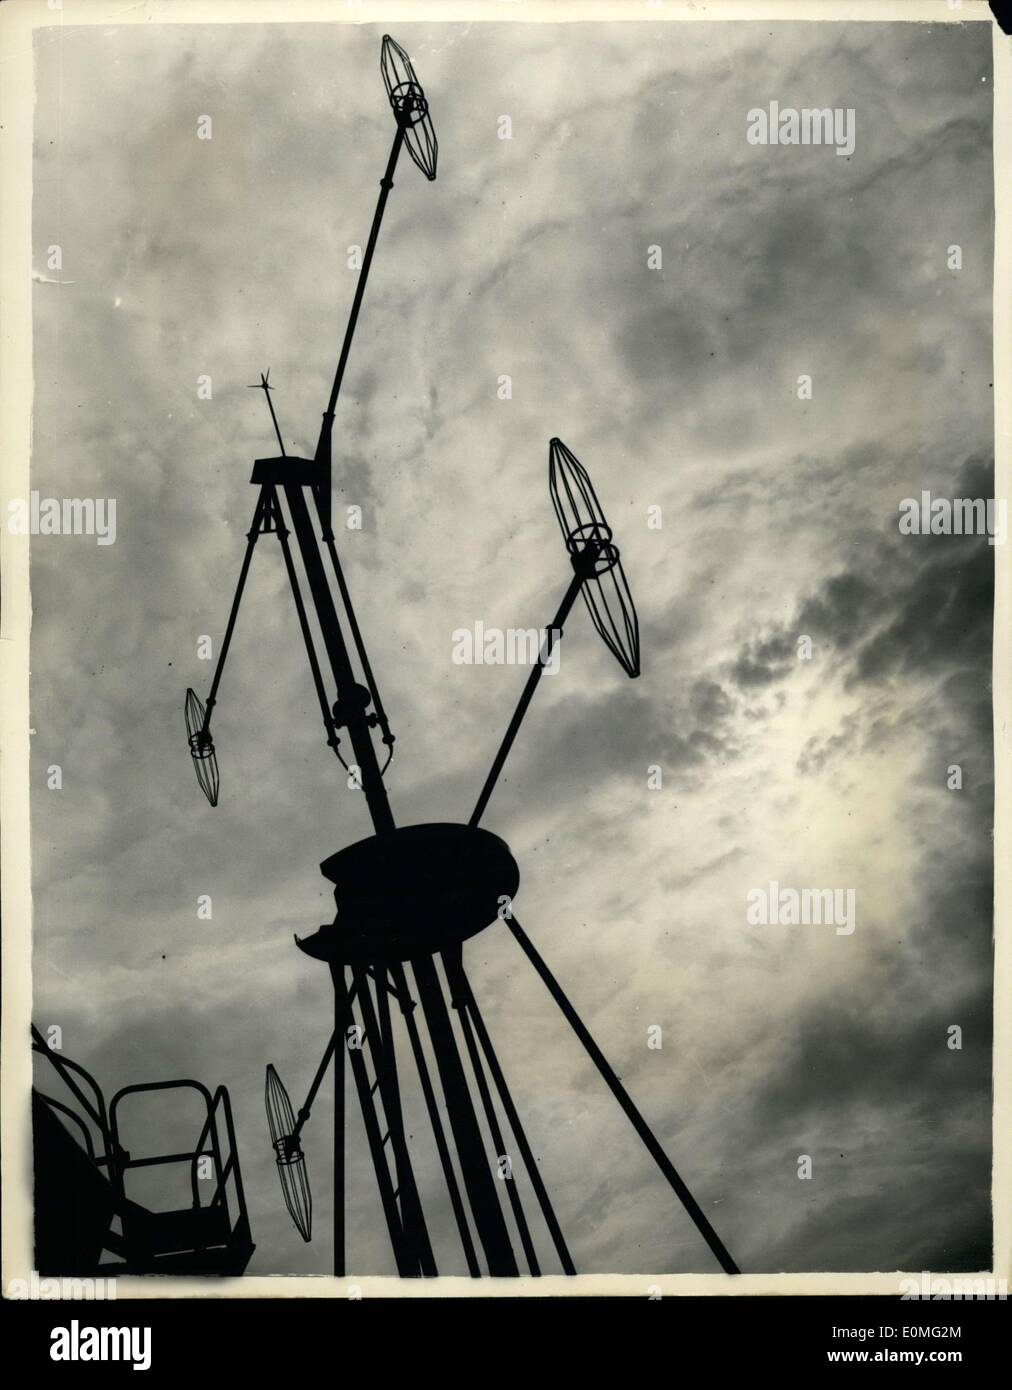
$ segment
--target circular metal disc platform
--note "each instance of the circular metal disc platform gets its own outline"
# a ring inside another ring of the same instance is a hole
[[[301,950],[319,960],[334,963],[401,961],[432,954],[470,938],[496,919],[504,898],[513,899],[519,884],[519,870],[506,843],[487,830],[451,823],[435,823],[403,827],[354,843],[322,862],[321,871],[334,883],[338,915],[335,923],[322,926],[313,936],[295,941]]]

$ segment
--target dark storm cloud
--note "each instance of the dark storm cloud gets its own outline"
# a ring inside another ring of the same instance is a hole
[[[878,944],[875,974],[842,994],[835,988],[815,1000],[779,1039],[784,1050],[750,1097],[748,1125],[740,1140],[752,1151],[811,1151],[824,1171],[832,1136],[862,1136],[843,1160],[873,1169],[902,1131],[907,1148],[934,1146],[949,1117],[959,1116],[957,1131],[943,1141],[952,1176],[940,1182],[929,1219],[912,1219],[911,1205],[872,1191],[856,1198],[841,1177],[837,1194],[805,1214],[779,1244],[783,1268],[795,1268],[796,1249],[803,1244],[815,1260],[834,1229],[875,1224],[879,1232],[879,1267],[977,1269],[991,1267],[990,1153],[986,1138],[991,1106],[991,1043],[992,789],[985,765],[979,778],[954,795],[959,845],[947,858],[929,849],[920,853],[917,917],[903,928],[904,947],[898,955]],[[896,537],[883,540],[873,563],[858,574],[837,574],[801,605],[788,633],[808,632],[830,647],[836,679],[849,689],[875,687],[899,673],[932,692],[914,706],[924,749],[925,779],[938,786],[940,767],[962,758],[961,748],[987,746],[990,730],[989,684],[994,554],[985,537]],[[799,771],[810,774],[872,740],[874,731],[854,712],[829,740],[810,739],[799,759]],[[791,644],[787,633],[765,639],[732,667],[733,677],[748,691],[760,666],[767,681],[789,679],[794,658],[785,651],[775,663],[768,654]],[[993,468],[972,458],[955,474],[952,496],[985,497],[993,493]],[[877,1106],[894,1120],[881,1132],[867,1125]],[[961,1028],[961,1047],[950,1049],[948,1029]],[[856,1250],[844,1257],[849,1268],[862,1264]],[[913,805],[908,813],[931,831]]]
[[[730,671],[731,678],[744,688],[766,686],[785,677],[791,669],[797,658],[796,639],[785,633],[751,643],[747,651],[739,655]]]
[[[815,1168],[813,1181],[828,1185],[828,1195],[774,1246],[783,1268],[803,1267],[823,1249],[832,1229],[877,1227],[877,1267],[970,1270],[991,1268],[990,1150],[987,1137],[991,1110],[991,1005],[980,967],[990,942],[991,872],[986,836],[976,842],[982,849],[956,882],[946,882],[936,863],[923,863],[926,920],[914,927],[909,949],[891,962],[883,955],[875,989],[857,987],[844,998],[836,991],[821,998],[780,1039],[782,1053],[750,1097],[747,1118],[736,1128],[738,1143],[782,1166],[790,1155],[809,1153]],[[867,1182],[856,1196],[846,1174],[887,1169],[899,1144],[917,1171],[931,1152],[942,1160],[930,1207],[891,1191],[888,1196]],[[856,1245],[841,1267],[861,1268],[863,1259]],[[958,1049],[949,1045],[953,1025],[960,1030]],[[801,1267],[796,1263],[801,1247],[807,1252]]]
[[[804,1135],[831,1112],[838,1121],[849,1108],[887,1106],[902,1094],[904,1107],[930,1130],[949,1109],[971,1101],[982,1115],[989,1108],[991,1024],[987,1005],[978,990],[946,1000],[941,1007],[911,1009],[910,969],[892,972],[889,985],[900,992],[891,1008],[880,1012],[876,1004],[858,997],[834,1005],[825,1000],[797,1021],[785,1043],[785,1058],[776,1075],[759,1087],[751,1101],[755,1126]],[[963,1028],[962,1051],[948,1050],[946,1029],[951,1022]],[[960,898],[960,909],[966,911],[966,898]]]
[[[800,605],[791,622],[749,643],[730,668],[730,679],[743,689],[766,686],[785,679],[798,667],[798,638],[809,635],[815,645],[824,644],[844,671],[845,684],[880,683],[895,673],[957,677],[970,667],[986,685],[992,633],[994,551],[986,536],[902,535],[884,533],[859,571],[834,574]],[[970,458],[955,473],[950,497],[986,498],[994,495],[994,470],[991,462]]]
[[[639,688],[624,691],[621,701],[614,695],[565,695],[548,716],[548,727],[540,729],[535,747],[517,755],[517,774],[527,797],[536,802],[553,788],[628,777],[630,768],[642,768],[644,778],[648,764],[657,763],[674,776],[714,759],[734,757],[735,749],[730,703],[717,682],[699,681],[671,691],[663,701],[641,694]]]
[[[858,657],[856,678],[874,682],[898,671],[928,674],[974,665],[983,675],[991,645],[994,583],[994,549],[983,536],[927,536],[905,538],[916,542],[918,565],[910,582],[899,594],[895,613],[862,648]],[[954,481],[953,498],[986,498],[994,496],[994,470],[992,462],[968,459]]]

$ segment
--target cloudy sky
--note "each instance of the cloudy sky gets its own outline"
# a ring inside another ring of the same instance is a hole
[[[544,681],[484,823],[508,840],[522,869],[517,911],[742,1268],[751,1271],[990,1267],[991,550],[981,538],[899,536],[898,504],[909,495],[992,495],[990,29],[981,24],[471,24],[398,28],[428,91],[441,151],[435,184],[401,161],[334,431],[336,506],[361,505],[364,528],[338,537],[398,747],[387,781],[398,822],[466,819],[523,681],[522,670],[452,663],[454,628],[545,624],[568,578],[547,490],[547,440],[559,434],[589,468],[616,532],[641,618],[643,676],[630,683],[579,610],[568,624],[559,676]],[[44,495],[117,498],[117,541],[39,538],[32,543],[35,1017],[112,1090],[133,1081],[189,1075],[232,1089],[257,1249],[250,1273],[330,1271],[330,1098],[325,1087],[306,1133],[317,1236],[304,1246],[283,1210],[262,1110],[263,1066],[272,1060],[299,1104],[332,1026],[328,973],[291,944],[334,914],[319,861],[369,831],[364,804],[329,757],[281,561],[269,539],[257,554],[214,719],[223,781],[217,810],[200,797],[186,749],[182,696],[210,684],[197,639],[220,640],[252,510],[251,460],[275,451],[262,397],[246,388],[268,366],[289,451],[311,455],[355,282],[347,247],[364,243],[393,129],[377,67],[382,25],[53,28],[37,44],[34,486]],[[466,946],[467,966],[580,1272],[709,1271],[716,1266],[508,933],[496,926]],[[855,152],[748,144],[747,111],[769,104],[854,108]],[[747,893],[770,883],[855,889],[857,930],[747,923]],[[370,1274],[394,1271],[358,1116],[349,1124],[348,1267]],[[442,1272],[465,1272],[430,1147],[419,1140],[419,1179]],[[137,1111],[134,1147],[158,1146],[171,1118]],[[197,895],[212,895],[213,920],[197,920]],[[63,791],[46,790],[50,764],[63,767]]]

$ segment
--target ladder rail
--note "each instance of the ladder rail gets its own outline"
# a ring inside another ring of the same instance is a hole
[[[350,1046],[349,1032],[358,1026],[348,994],[344,971],[340,970],[334,977],[336,1012],[340,1018],[353,1079],[357,1091],[366,1134],[398,1273],[405,1277],[417,1276],[420,1271],[404,1230],[373,1100],[374,1090],[369,1081],[362,1048]],[[363,1030],[361,1042],[367,1041]]]
[[[373,1006],[371,987],[362,967],[353,967],[353,977],[357,985],[365,1032],[364,1038],[369,1040],[380,1098],[394,1159],[402,1224],[422,1274],[433,1277],[437,1271],[405,1137],[388,997],[385,987],[385,968],[377,965],[377,1007]]]

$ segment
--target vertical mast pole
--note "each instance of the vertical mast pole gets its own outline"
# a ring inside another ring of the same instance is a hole
[[[341,987],[343,991],[344,967],[341,963],[331,966],[334,988],[334,1066],[333,1163],[334,1174],[333,1189],[333,1271],[336,1278],[345,1275],[345,1057],[347,1041],[338,985],[338,971],[341,977]]]
[[[315,491],[316,503],[350,623],[378,712],[379,701],[334,545],[331,524],[331,439],[335,411],[384,213],[404,137],[403,126],[399,123],[388,159],[333,383],[324,415],[315,457],[322,473]],[[343,637],[320,560],[301,489],[286,488],[295,527],[339,691],[353,700],[355,683]],[[335,1053],[334,1146],[334,1274],[344,1273],[344,1090],[345,1040],[341,1020],[344,983],[335,976],[335,1026],[340,1035]],[[354,711],[348,729],[374,826],[377,832],[395,827],[364,712]]]
[[[375,830],[380,832],[394,829],[394,820],[380,770],[366,709],[358,695],[366,693],[357,685],[324,567],[302,483],[284,483],[284,492],[328,657],[337,688],[341,713],[334,724],[347,727],[362,785]]]
[[[479,1239],[484,1251],[490,1276],[518,1276],[519,1270],[497,1191],[497,1184],[478,1122],[433,956],[424,956],[411,961],[419,999],[431,1039],[463,1180]]]

